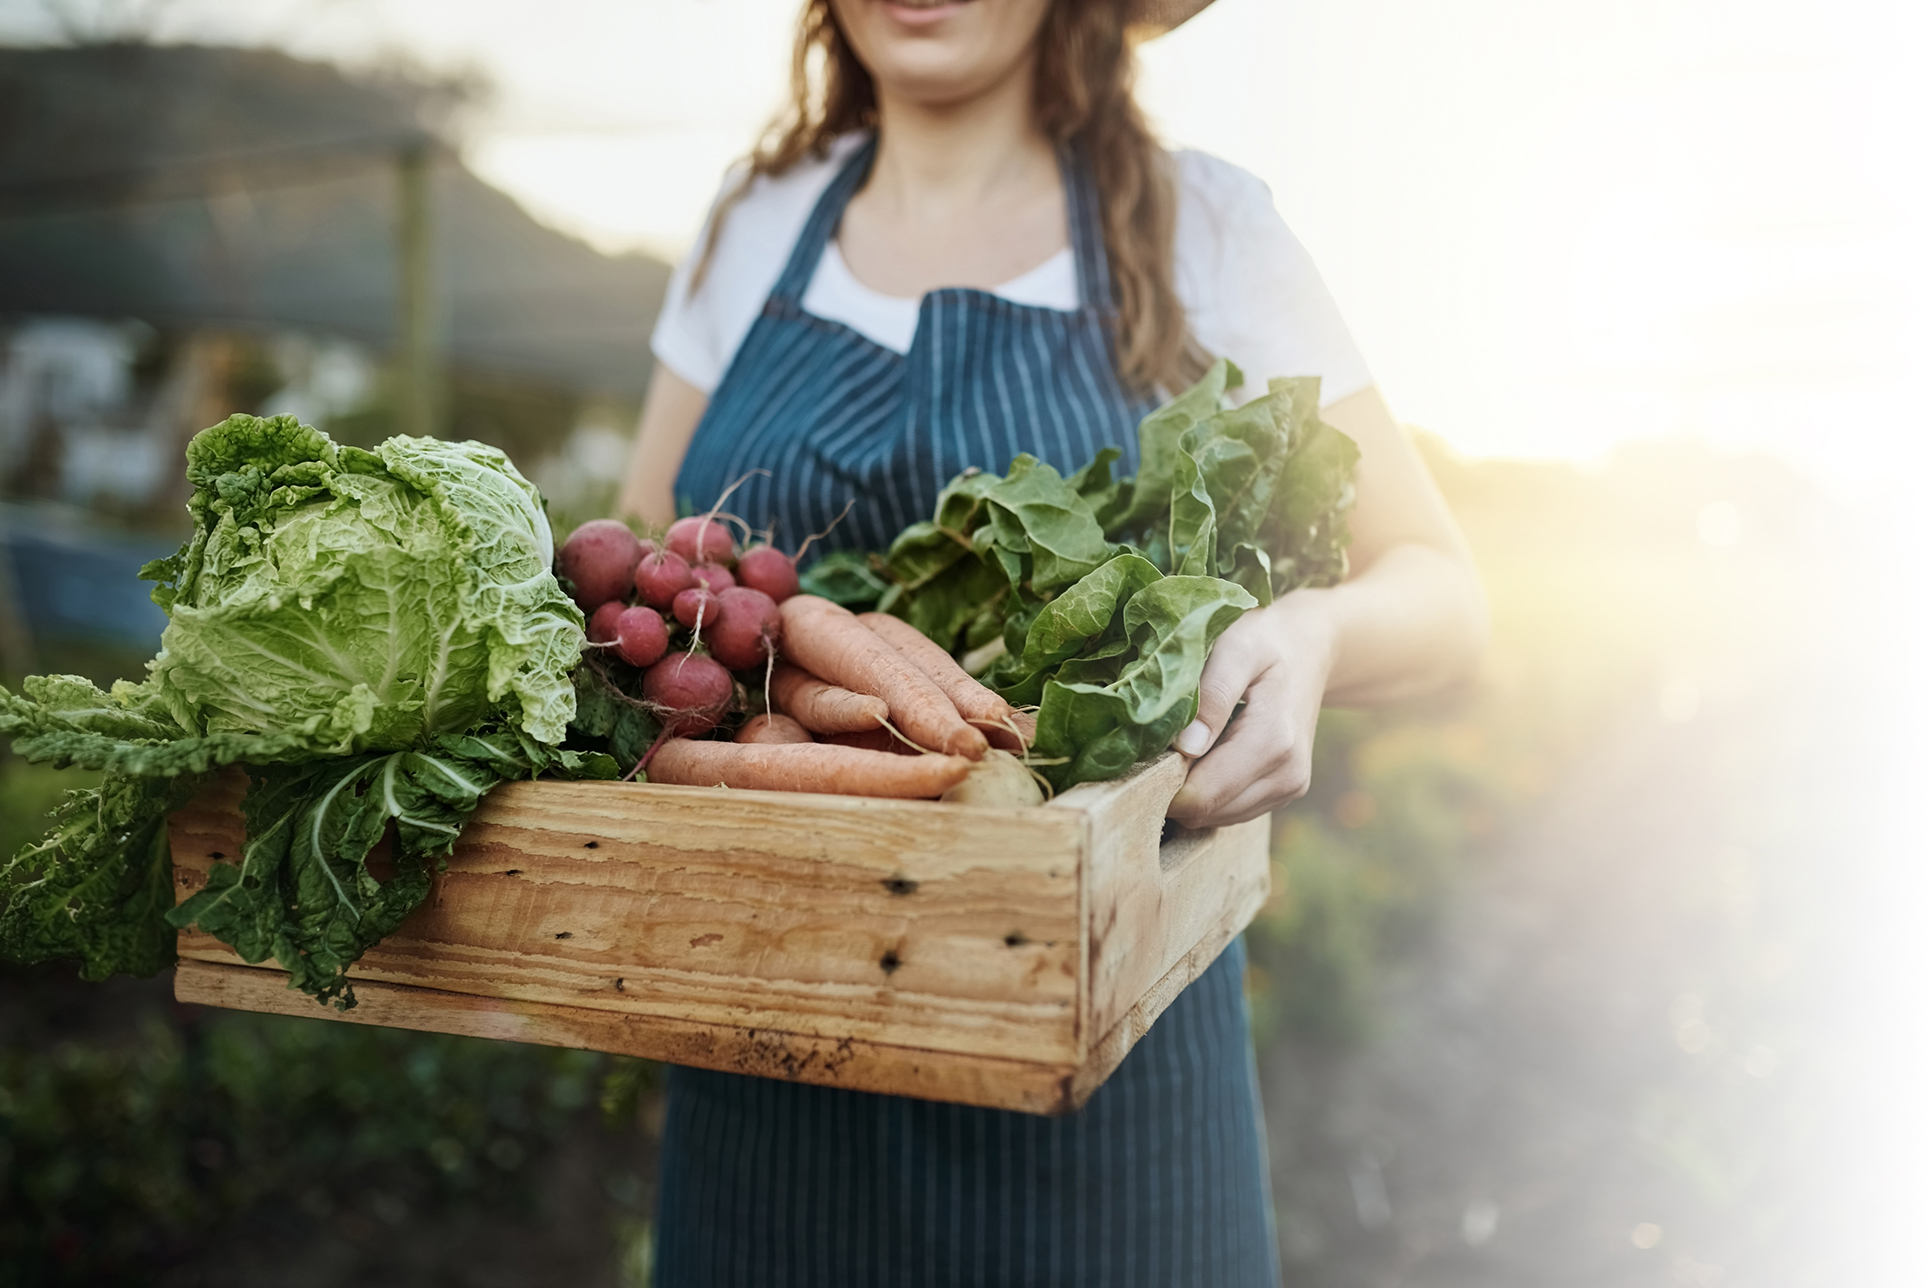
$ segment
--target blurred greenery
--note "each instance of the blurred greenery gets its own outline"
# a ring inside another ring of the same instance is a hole
[[[88,1032],[58,1035],[58,1015],[35,1015],[35,998],[54,999],[73,990],[43,971],[9,973],[6,1052],[0,1055],[0,1285],[149,1283],[161,1267],[194,1260],[237,1223],[289,1215],[324,1236],[362,1240],[395,1227],[491,1212],[501,1221],[537,1223],[557,1206],[545,1183],[545,1162],[605,1111],[635,1139],[639,1102],[656,1088],[652,1066],[592,1053],[290,1018],[148,1004]],[[595,1263],[619,1250],[648,1259],[648,1187],[621,1167],[607,1164],[600,1211],[574,1214],[601,1246],[583,1249]]]
[[[1668,679],[1673,659],[1719,646],[1743,622],[1764,622],[1782,596],[1768,564],[1753,578],[1721,577],[1720,568],[1750,554],[1699,536],[1708,506],[1728,507],[1732,527],[1750,531],[1755,550],[1782,559],[1817,545],[1828,512],[1822,498],[1791,470],[1768,458],[1724,456],[1691,442],[1632,444],[1591,470],[1563,463],[1461,460],[1437,439],[1415,438],[1472,547],[1492,608],[1492,636],[1480,677],[1463,691],[1420,704],[1371,712],[1328,710],[1321,720],[1311,794],[1277,816],[1274,840],[1274,893],[1248,934],[1250,999],[1259,1043],[1285,1031],[1334,1041],[1358,1037],[1374,1022],[1373,991],[1421,932],[1455,881],[1508,841],[1515,825],[1606,732],[1607,722]],[[1762,592],[1753,612],[1739,612],[1728,588],[1742,582]]]

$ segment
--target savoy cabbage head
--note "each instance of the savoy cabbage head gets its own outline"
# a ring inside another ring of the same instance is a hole
[[[575,705],[569,674],[581,647],[583,618],[553,577],[550,530],[538,494],[499,451],[482,445],[397,436],[371,452],[339,445],[291,418],[235,417],[196,436],[187,453],[196,533],[180,553],[143,571],[161,584],[154,596],[171,615],[152,674],[162,698],[187,734],[306,734],[315,751],[397,750],[439,734],[460,732],[488,714],[509,721],[540,741],[558,743]]]
[[[197,435],[187,451],[194,533],[179,552],[142,570],[170,619],[145,683],[121,682],[105,693],[77,676],[29,676],[18,696],[0,689],[0,730],[28,760],[103,770],[100,788],[71,796],[47,837],[0,867],[0,954],[15,961],[79,958],[85,978],[152,973],[173,961],[174,928],[196,923],[254,962],[274,956],[305,992],[353,1005],[346,969],[419,904],[468,816],[495,783],[541,773],[614,778],[615,762],[559,747],[577,704],[571,674],[584,643],[581,614],[553,577],[551,536],[541,498],[502,453],[481,444],[397,437],[370,451],[341,445],[290,417],[235,416]],[[165,821],[212,770],[235,762],[248,766],[247,839],[239,864],[217,864],[205,889],[175,907]],[[393,826],[395,876],[377,880],[368,854]]]

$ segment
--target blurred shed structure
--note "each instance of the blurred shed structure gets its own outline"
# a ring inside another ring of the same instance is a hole
[[[179,524],[181,450],[188,435],[234,411],[292,411],[351,441],[370,441],[412,426],[409,371],[430,365],[398,362],[412,331],[435,372],[426,419],[438,431],[497,443],[530,470],[596,408],[618,425],[651,374],[648,338],[668,276],[668,266],[644,255],[610,256],[542,224],[460,164],[450,127],[465,98],[461,87],[395,76],[357,75],[269,50],[128,44],[0,50],[0,496],[0,536],[26,528],[83,533],[87,525],[41,524],[19,504],[59,502],[164,531]],[[80,602],[34,583],[62,564],[39,547],[28,561],[12,541],[16,605]],[[420,259],[416,300],[404,288],[413,180]],[[139,614],[109,612],[102,623],[135,620]]]

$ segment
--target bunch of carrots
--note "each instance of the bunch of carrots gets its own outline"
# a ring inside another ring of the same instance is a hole
[[[798,592],[797,559],[766,543],[739,550],[731,529],[714,514],[678,520],[660,540],[640,540],[621,523],[600,519],[577,528],[559,549],[559,570],[587,615],[590,644],[636,669],[636,700],[662,727],[633,769],[657,783],[917,799],[942,797],[1002,804],[1037,803],[1041,795],[1020,760],[1032,738],[1032,719],[968,675],[947,651],[902,620],[883,613],[853,614],[835,602]],[[757,707],[762,692],[763,708],[742,721],[730,742],[717,737],[735,714]]]

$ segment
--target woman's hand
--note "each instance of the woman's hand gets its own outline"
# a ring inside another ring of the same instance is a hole
[[[1198,718],[1178,735],[1173,746],[1192,761],[1187,779],[1169,807],[1169,815],[1185,826],[1203,828],[1240,823],[1270,812],[1306,793],[1316,726],[1334,659],[1336,633],[1325,609],[1325,592],[1307,590],[1291,594],[1267,608],[1249,611],[1217,641],[1202,675]],[[1247,706],[1234,718],[1235,706],[1245,698]]]

